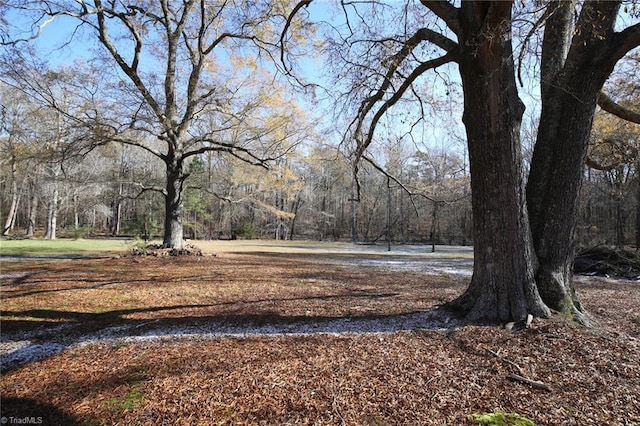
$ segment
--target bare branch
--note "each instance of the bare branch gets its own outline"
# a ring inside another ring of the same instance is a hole
[[[127,198],[131,198],[135,199],[138,198],[147,192],[155,192],[160,193],[164,196],[166,196],[167,192],[165,188],[154,186],[145,186],[143,183],[139,182],[124,182],[122,183],[127,183],[140,188],[140,191],[136,196],[132,197],[125,197]],[[122,196],[121,196],[121,198],[126,198]]]
[[[285,38],[291,24],[296,15],[303,7],[307,7],[314,0],[305,0],[298,2],[287,18],[283,29],[280,36],[280,60],[286,72],[289,73],[290,71],[288,67],[285,62]]]
[[[458,15],[459,15],[459,9],[454,6],[446,0],[421,0],[421,3],[444,21],[451,30],[460,38],[461,32],[461,27]]]
[[[598,98],[598,104],[603,110],[608,112],[624,120],[638,124],[640,124],[640,112],[627,107],[625,107],[617,103],[605,93],[601,91]]]
[[[640,23],[626,28],[623,31],[615,33],[612,44],[612,59],[616,62],[624,56],[630,51],[640,46]]]
[[[441,57],[421,64],[408,76],[404,80],[402,84],[392,96],[387,100],[383,104],[373,117],[372,122],[369,126],[369,130],[365,139],[358,141],[358,147],[356,153],[356,163],[370,144],[372,140],[378,122],[385,112],[399,100],[418,77],[426,72],[426,71],[456,60],[457,55],[454,53],[448,54]],[[357,137],[366,116],[373,108],[374,104],[371,99],[381,100],[385,91],[381,88],[370,100],[368,104],[363,107],[359,113],[358,126],[356,130],[356,137]]]
[[[110,141],[124,144],[125,145],[134,146],[142,149],[163,160],[164,162],[166,155],[159,151],[139,141],[132,139],[124,137],[110,137]]]

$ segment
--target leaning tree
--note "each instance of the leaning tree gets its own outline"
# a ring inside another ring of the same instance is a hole
[[[282,155],[301,134],[291,126],[268,127],[272,124],[261,102],[260,92],[266,92],[276,70],[271,56],[279,34],[276,29],[284,24],[285,12],[281,3],[266,1],[232,1],[188,0],[177,2],[166,0],[124,1],[57,1],[5,1],[3,8],[20,19],[5,21],[0,32],[4,46],[20,47],[22,43],[46,37],[53,23],[59,21],[74,28],[69,39],[61,41],[72,46],[83,40],[92,40],[95,45],[81,46],[88,57],[74,64],[79,72],[89,72],[100,76],[101,82],[90,95],[101,104],[85,115],[73,114],[73,118],[94,128],[96,143],[115,142],[135,146],[150,153],[163,163],[166,171],[166,181],[164,187],[153,187],[138,183],[141,191],[154,190],[163,194],[165,200],[164,247],[182,247],[183,241],[184,192],[188,161],[208,151],[228,154],[248,163],[263,166]],[[23,64],[10,59],[18,55],[18,50],[11,50],[4,65],[18,68]],[[13,72],[16,84],[24,86],[24,72]],[[11,27],[10,22],[23,23],[18,27]],[[58,107],[57,99],[50,102]]]
[[[374,2],[341,2],[345,23],[339,56],[351,72],[349,76],[351,99],[357,99],[353,120],[346,134],[356,142],[354,153],[355,164],[367,159],[366,150],[375,139],[377,126],[394,106],[411,97],[417,98],[425,75],[455,63],[460,77],[463,94],[463,122],[465,127],[470,161],[475,258],[473,275],[468,290],[448,305],[465,311],[468,319],[523,320],[529,315],[548,317],[553,310],[569,315],[581,322],[589,322],[574,292],[571,269],[578,196],[591,125],[597,102],[606,105],[607,96],[600,96],[601,89],[617,62],[628,52],[640,44],[640,24],[634,23],[621,30],[615,25],[621,12],[621,1],[547,1],[529,5],[527,10],[517,10],[513,1],[450,1],[422,0],[403,4],[399,16],[392,22],[384,17],[389,4]],[[539,52],[541,115],[530,173],[526,185],[520,131],[525,107],[520,97],[517,83],[520,64],[514,58],[524,58],[526,50],[514,49],[513,34],[517,27],[525,49]],[[298,12],[312,1],[302,1],[293,11]],[[530,20],[528,30],[518,26]],[[369,15],[364,9],[371,6]]]

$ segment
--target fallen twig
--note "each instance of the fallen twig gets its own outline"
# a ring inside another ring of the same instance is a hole
[[[552,392],[552,390],[549,386],[542,382],[529,379],[523,376],[516,374],[513,373],[508,376],[509,379],[520,382],[525,383],[535,388],[542,389],[547,391]]]
[[[518,372],[521,376],[524,376],[524,372],[520,366],[514,362],[508,359],[501,356],[496,352],[491,350],[492,349],[487,349],[488,352],[492,355],[499,359],[505,364],[507,364],[513,366]]]
[[[332,399],[332,409],[335,414],[340,418],[340,424],[342,425],[346,425],[346,421],[340,412],[338,408],[338,406],[335,395],[334,395]]]
[[[549,386],[542,382],[533,380],[526,377],[523,370],[519,365],[512,361],[500,355],[496,352],[490,349],[487,349],[487,352],[499,359],[505,364],[509,365],[513,367],[517,370],[519,374],[512,373],[507,377],[512,380],[528,384],[532,387],[545,390],[551,392],[552,390]]]

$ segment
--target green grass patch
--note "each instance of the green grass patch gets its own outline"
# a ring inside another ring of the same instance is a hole
[[[68,239],[46,240],[31,239],[29,240],[4,240],[0,241],[0,256],[44,256],[67,255],[82,255],[103,254],[111,252],[123,252],[128,249],[130,242],[124,240],[108,239],[101,239],[97,240],[87,239]]]

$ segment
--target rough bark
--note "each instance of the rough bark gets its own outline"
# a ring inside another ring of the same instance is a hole
[[[182,220],[184,208],[182,194],[183,196],[183,187],[186,177],[183,171],[182,161],[179,159],[168,159],[166,162],[167,173],[166,186],[165,218],[163,242],[163,247],[168,248],[182,248],[184,243],[183,236],[183,225]]]
[[[545,28],[542,63],[541,91],[542,95],[542,110],[527,188],[527,199],[534,245],[539,264],[536,279],[541,296],[548,306],[583,323],[589,323],[574,290],[572,270],[574,251],[574,234],[578,213],[578,198],[582,181],[582,174],[596,105],[600,91],[618,59],[626,52],[629,39],[614,34],[614,26],[620,2],[586,2],[582,9],[574,31],[572,25],[573,3],[558,3],[557,13],[552,14]],[[558,52],[566,52],[558,57]]]
[[[534,261],[527,210],[525,200],[520,138],[520,126],[524,108],[517,92],[511,40],[511,2],[463,2],[460,10],[462,32],[460,41],[461,51],[459,66],[463,84],[464,100],[463,120],[466,130],[470,157],[474,240],[475,244],[473,277],[467,291],[449,306],[465,310],[469,320],[484,319],[506,321],[522,321],[530,314],[539,317],[547,317],[550,313],[538,293],[534,277]]]

